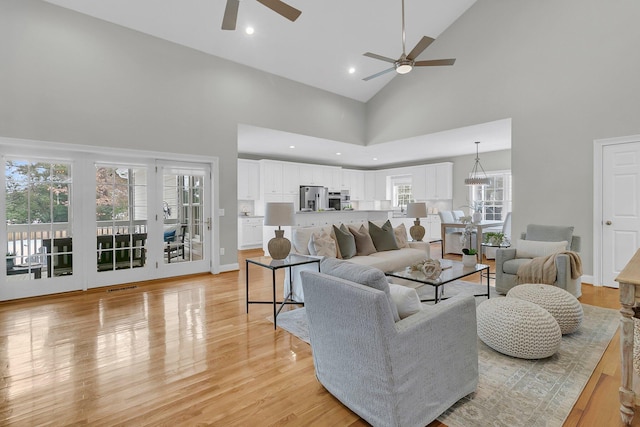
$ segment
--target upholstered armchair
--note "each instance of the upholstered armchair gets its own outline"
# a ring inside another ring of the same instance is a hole
[[[383,272],[379,269],[331,259],[330,264],[339,265],[344,274],[338,276],[309,271],[301,272],[310,337],[317,380],[333,395],[345,405],[373,426],[426,426],[457,401],[475,390],[478,382],[478,367],[476,309],[474,298],[468,295],[456,296],[397,321],[394,315],[395,306],[389,294],[389,286]],[[321,269],[330,273],[324,260]],[[350,277],[360,282],[344,279]]]
[[[497,249],[495,263],[496,273],[495,286],[498,293],[505,294],[513,287],[517,285],[517,272],[520,265],[529,262],[534,257],[522,250],[515,248]],[[521,240],[532,242],[567,242],[564,249],[579,252],[581,239],[573,234],[573,227],[529,224],[526,233],[522,233]],[[553,285],[566,290],[577,297],[581,297],[581,279],[571,279],[571,273],[570,260],[568,254],[559,254],[556,258],[555,264],[557,271],[556,281]],[[526,246],[518,242],[520,247]],[[537,254],[540,256],[545,254]]]

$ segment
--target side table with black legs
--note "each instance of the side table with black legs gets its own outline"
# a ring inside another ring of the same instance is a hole
[[[304,302],[298,302],[292,299],[293,286],[292,288],[293,278],[292,267],[307,264],[317,263],[319,272],[321,258],[317,258],[308,256],[294,254],[290,254],[287,258],[280,260],[274,260],[270,257],[247,258],[245,275],[246,281],[246,311],[248,314],[249,308],[249,304],[273,304],[273,317],[274,329],[277,329],[277,316],[283,308],[285,304],[297,304],[304,305]],[[249,265],[252,264],[265,268],[270,269],[272,273],[272,301],[249,300]],[[284,296],[283,301],[277,301],[276,294],[276,270],[289,267],[289,294]]]

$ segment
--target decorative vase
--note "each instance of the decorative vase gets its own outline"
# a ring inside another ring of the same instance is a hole
[[[475,254],[471,255],[462,254],[462,262],[465,267],[472,267],[476,265],[477,261],[476,256]]]
[[[291,242],[287,239],[283,237],[284,233],[284,230],[275,230],[275,237],[268,242],[268,250],[271,257],[275,260],[280,260],[285,258],[289,255],[291,248]]]
[[[419,219],[414,220],[414,224],[410,229],[410,234],[413,240],[416,241],[422,241],[423,238],[426,232],[425,228],[424,227],[420,225],[420,223]]]
[[[482,213],[480,212],[474,212],[472,216],[473,220],[473,223],[478,223],[482,221]]]

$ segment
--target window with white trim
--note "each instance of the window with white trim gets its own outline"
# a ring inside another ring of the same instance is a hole
[[[470,187],[470,198],[473,207],[474,206],[481,211],[483,220],[504,220],[507,213],[512,211],[512,178],[510,169],[503,171],[494,171],[486,173],[487,177],[491,179],[491,184],[486,186],[475,185]]]
[[[393,206],[399,208],[406,209],[407,204],[413,200],[412,191],[412,175],[400,175],[396,176],[390,176],[390,183],[392,194],[392,198]]]

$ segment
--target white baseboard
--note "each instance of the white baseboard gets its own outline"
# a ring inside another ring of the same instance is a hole
[[[235,263],[231,264],[220,265],[218,270],[222,273],[223,272],[235,271],[239,270],[239,265],[238,263]]]
[[[594,286],[602,286],[599,284],[595,284],[594,281],[594,276],[590,275],[582,275],[581,278],[582,283],[586,283],[591,284]]]

